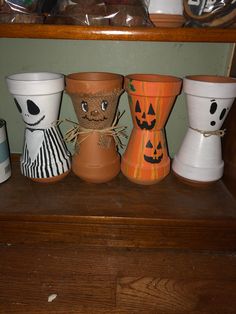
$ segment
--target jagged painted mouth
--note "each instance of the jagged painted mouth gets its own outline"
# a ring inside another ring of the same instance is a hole
[[[154,164],[160,163],[163,157],[163,154],[158,157],[152,157],[144,155],[144,158],[146,162]]]
[[[24,123],[30,126],[35,126],[39,124],[43,119],[44,121],[45,116],[46,115],[42,116],[39,120],[34,123],[27,123],[23,118]]]
[[[156,121],[156,119],[152,120],[150,124],[149,125],[147,121],[145,121],[141,122],[136,116],[136,121],[138,125],[141,129],[145,129],[150,130],[154,128]]]
[[[104,116],[102,119],[89,118],[88,116],[86,116],[82,117],[82,118],[87,120],[91,122],[93,121],[96,122],[102,122],[108,119],[108,118]]]

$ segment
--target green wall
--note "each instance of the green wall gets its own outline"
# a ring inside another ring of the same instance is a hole
[[[1,98],[0,105],[0,117],[7,121],[7,126],[11,152],[21,152],[23,140],[23,134],[24,126],[20,116],[6,87],[5,80],[5,76],[11,74],[19,72],[42,71],[49,71],[58,72],[66,74],[79,71],[106,71],[118,73],[125,75],[131,73],[152,73],[167,74],[182,77],[191,74],[209,74],[222,75],[226,74],[228,62],[232,46],[228,44],[174,43],[130,42],[108,41],[78,41],[54,40],[9,39],[0,39],[0,94]],[[173,157],[181,142],[187,127],[186,107],[184,96],[180,95],[177,100],[172,111],[166,126],[167,137],[170,154]],[[121,120],[119,125],[128,125],[128,135],[130,132],[132,124],[126,96],[125,93],[121,98],[119,107],[122,112],[125,108],[125,114]],[[61,118],[69,118],[76,121],[71,101],[68,96],[64,94],[61,111]],[[63,133],[69,126],[64,124],[61,128]],[[73,147],[69,146],[72,151]]]

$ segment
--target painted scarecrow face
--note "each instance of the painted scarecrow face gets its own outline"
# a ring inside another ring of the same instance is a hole
[[[144,160],[149,163],[153,164],[157,164],[161,162],[163,158],[163,154],[162,145],[160,141],[159,141],[157,145],[156,145],[149,140],[148,141],[145,147],[144,152]]]
[[[139,102],[138,100],[137,100],[135,108],[135,117],[138,127],[142,129],[149,130],[153,129],[156,123],[155,112],[153,108],[152,104],[150,104],[147,111],[143,111],[142,107]]]
[[[76,97],[73,102],[78,119],[80,126],[89,129],[103,129],[111,126],[114,119],[115,114],[118,101],[118,95],[99,95],[101,96],[85,97],[87,96],[81,97]]]

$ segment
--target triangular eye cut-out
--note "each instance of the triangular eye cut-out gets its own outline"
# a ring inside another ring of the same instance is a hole
[[[155,112],[153,108],[152,104],[150,104],[148,112],[149,115],[155,115]]]
[[[146,148],[153,148],[153,146],[150,140],[149,140],[146,145]]]
[[[161,149],[162,147],[162,146],[160,141],[157,147],[157,149]]]
[[[141,108],[138,100],[136,103],[135,112],[141,112]]]

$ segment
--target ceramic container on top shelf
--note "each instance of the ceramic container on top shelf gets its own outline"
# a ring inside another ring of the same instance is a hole
[[[10,155],[9,154],[9,147],[7,139],[6,127],[6,123],[4,120],[0,119],[0,183],[1,183],[7,180],[11,175]]]
[[[68,174],[71,166],[70,154],[66,147],[57,124],[62,95],[64,88],[64,76],[61,74],[45,72],[36,72],[34,73],[21,73],[8,76],[6,80],[9,91],[14,98],[14,101],[18,109],[21,114],[26,127],[25,132],[23,151],[21,158],[21,171],[23,175],[37,182],[54,182],[62,179]]]
[[[129,101],[134,127],[131,134],[127,148],[122,158],[121,167],[122,173],[130,180],[136,183],[143,184],[153,184],[158,182],[168,175],[170,170],[170,160],[167,149],[164,127],[176,98],[180,91],[182,83],[181,79],[176,77],[163,75],[147,74],[132,74],[125,77],[125,89],[128,94]]]
[[[66,91],[71,97],[78,120],[78,136],[76,136],[76,141],[75,152],[72,159],[72,169],[75,174],[85,181],[96,183],[101,183],[109,181],[115,177],[120,171],[120,156],[118,152],[113,134],[114,134],[113,124],[116,115],[119,98],[122,92],[123,84],[123,76],[115,73],[97,72],[82,72],[69,74],[66,78]]]
[[[181,27],[184,23],[185,20],[183,14],[183,0],[150,0],[149,5],[149,15],[151,20],[155,26],[160,27]]]
[[[226,131],[220,129],[233,103],[236,96],[236,79],[228,77],[200,75],[195,76],[189,76],[184,79],[183,90],[186,95],[189,123],[189,127],[179,150],[174,158],[173,165],[173,171],[183,180],[195,183],[206,183],[213,182],[221,178],[223,174],[224,163],[222,159],[221,146],[221,138]]]

